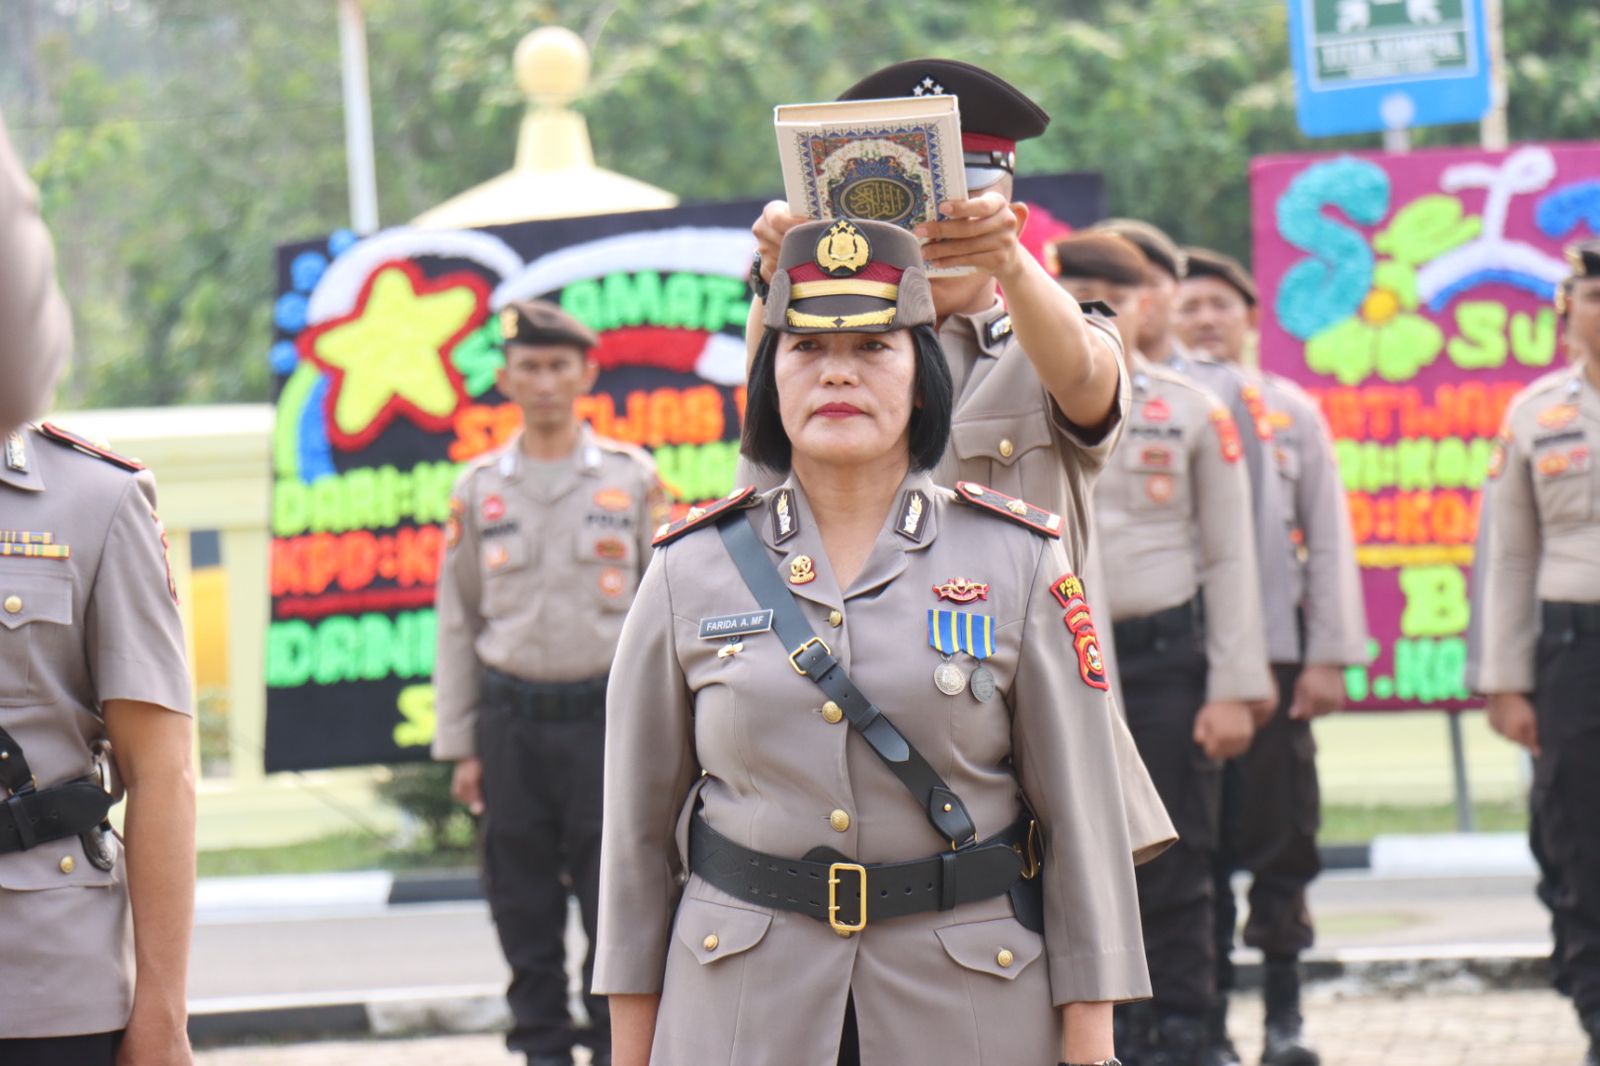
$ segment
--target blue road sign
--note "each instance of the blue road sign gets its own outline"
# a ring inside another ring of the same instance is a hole
[[[1479,121],[1490,106],[1489,58],[1486,47],[1484,0],[1288,0],[1292,62],[1296,78],[1298,123],[1305,134],[1315,137]]]

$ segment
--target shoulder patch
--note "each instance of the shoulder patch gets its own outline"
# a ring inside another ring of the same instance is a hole
[[[1256,435],[1262,442],[1270,442],[1273,437],[1273,427],[1268,409],[1261,390],[1253,384],[1246,384],[1241,387],[1240,393],[1246,409],[1250,415]]]
[[[1060,538],[1062,534],[1062,517],[1019,499],[970,481],[958,481],[956,485],[956,499],[960,502],[1000,516],[1049,537]]]
[[[652,546],[661,546],[688,532],[710,523],[715,518],[749,503],[756,495],[755,486],[745,486],[718,500],[705,505],[692,507],[684,517],[676,522],[665,524],[658,528],[652,541]]]
[[[38,429],[41,435],[59,444],[110,463],[131,472],[138,472],[146,469],[145,464],[136,459],[119,454],[100,444],[51,423],[47,422],[39,424]]]
[[[1242,445],[1237,427],[1230,413],[1224,407],[1218,406],[1211,410],[1209,419],[1217,435],[1222,458],[1228,463],[1236,463],[1242,456]]]

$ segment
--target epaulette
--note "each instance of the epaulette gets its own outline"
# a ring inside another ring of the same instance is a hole
[[[974,482],[958,481],[956,485],[956,499],[960,502],[985,510],[1031,529],[1040,534],[1054,538],[1061,538],[1062,520],[1061,516]]]
[[[1091,301],[1080,301],[1079,306],[1081,312],[1087,316],[1095,316],[1110,319],[1117,317],[1117,313],[1108,303],[1098,300]]]
[[[66,447],[97,458],[132,472],[138,472],[146,469],[146,465],[136,459],[119,454],[100,444],[48,422],[38,425],[38,432],[46,438]]]
[[[675,522],[664,524],[658,528],[652,541],[652,546],[658,547],[671,541],[688,532],[710,523],[719,516],[751,502],[756,495],[756,487],[746,486],[710,503],[691,507],[684,517]]]

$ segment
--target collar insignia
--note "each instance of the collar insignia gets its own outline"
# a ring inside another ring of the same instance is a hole
[[[913,489],[906,492],[896,519],[895,532],[916,543],[921,543],[926,523],[928,500],[927,496],[919,490]]]
[[[1012,317],[1007,313],[989,323],[986,328],[986,336],[988,344],[992,346],[999,344],[1002,340],[1013,333]]]
[[[780,545],[799,532],[797,510],[794,505],[792,492],[788,489],[780,489],[772,498],[770,504],[774,543]]]
[[[24,473],[28,472],[28,464],[26,444],[25,439],[20,431],[14,431],[7,436],[5,451],[5,459],[7,468],[15,472]]]

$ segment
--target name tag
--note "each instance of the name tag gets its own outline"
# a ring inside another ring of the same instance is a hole
[[[699,623],[699,639],[709,640],[736,637],[770,631],[772,627],[773,611],[768,610],[749,612],[704,618]]]

